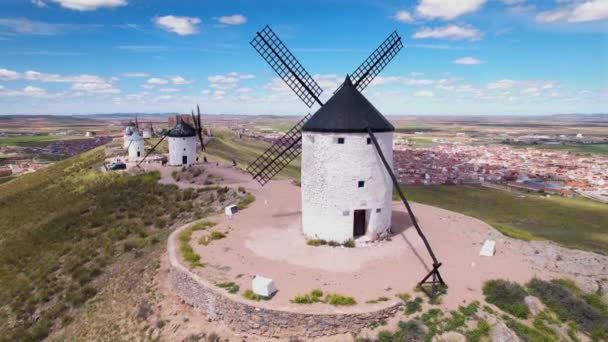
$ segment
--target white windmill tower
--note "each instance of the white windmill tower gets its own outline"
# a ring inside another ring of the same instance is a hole
[[[149,156],[164,139],[168,139],[169,154],[168,163],[171,166],[187,166],[197,162],[197,153],[196,148],[197,144],[197,140],[200,142],[202,150],[205,151],[203,135],[203,128],[201,122],[201,116],[199,108],[197,104],[197,117],[192,111],[192,120],[194,127],[182,120],[182,116],[177,116],[175,126],[168,131],[148,152],[144,157],[137,165],[138,166]]]
[[[309,237],[343,242],[349,239],[365,235],[373,239],[388,232],[391,224],[392,186],[396,190],[407,209],[411,221],[433,260],[432,269],[418,284],[432,284],[431,297],[435,296],[437,284],[445,284],[438,270],[441,265],[420,228],[409,204],[400,188],[392,169],[392,144],[394,127],[361,93],[366,87],[402,48],[401,36],[394,32],[358,67],[325,104],[319,99],[322,89],[302,66],[270,28],[263,28],[250,43],[257,51],[309,108],[316,102],[322,107],[312,116],[308,114],[252,163],[247,170],[263,186],[302,152],[301,174],[302,204],[302,224],[304,234]]]
[[[301,174],[302,204],[302,221],[303,233],[308,237],[343,243],[348,240],[364,236],[372,240],[387,235],[391,226],[392,202],[392,181],[377,154],[367,131],[368,127],[373,130],[384,155],[392,162],[392,144],[394,127],[386,119],[353,85],[348,76],[343,85],[302,127],[302,151]]]
[[[127,148],[129,158],[130,158],[134,159],[143,157],[144,153],[144,138],[139,133],[136,129],[130,136],[130,142]]]
[[[168,138],[169,154],[168,162],[170,166],[179,166],[181,165],[186,166],[196,162],[197,133],[193,127],[178,117],[176,125],[167,133]]]
[[[130,138],[133,133],[136,129],[136,125],[133,121],[129,121],[125,126],[123,130],[123,149],[127,149],[129,145],[131,140]]]

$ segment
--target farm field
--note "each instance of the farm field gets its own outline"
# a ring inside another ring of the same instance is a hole
[[[546,144],[530,145],[514,145],[508,145],[515,148],[531,147],[537,149],[550,150],[554,150],[567,151],[580,154],[586,154],[590,153],[597,154],[608,154],[608,144],[570,144],[550,145]]]
[[[510,192],[486,188],[479,186],[403,186],[406,196],[413,201],[431,205],[458,212],[480,219],[509,236],[521,239],[544,239],[551,240],[567,247],[596,252],[602,254],[606,254],[608,250],[608,205],[581,198],[565,198],[554,196],[547,198],[534,194],[529,194],[518,192]]]
[[[6,137],[0,138],[0,146],[21,146],[21,147],[38,145],[49,142],[69,140],[80,139],[86,139],[82,136],[62,136],[40,135],[31,135],[29,136],[24,136]]]

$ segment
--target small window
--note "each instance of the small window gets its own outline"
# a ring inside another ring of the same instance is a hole
[[[358,188],[363,188],[365,184],[365,181],[358,181]]]
[[[372,143],[371,138],[367,138],[367,143],[368,145]]]
[[[186,151],[186,148],[185,148],[182,150]]]
[[[349,216],[349,211],[343,211],[342,214],[344,216]]]
[[[376,211],[376,213],[380,213],[381,212],[381,208],[377,208]]]
[[[337,139],[337,144],[344,144],[345,139],[342,137],[338,138]]]

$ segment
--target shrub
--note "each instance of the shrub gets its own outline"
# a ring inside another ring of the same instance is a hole
[[[422,341],[425,334],[420,324],[414,321],[410,321],[406,322],[400,321],[398,324],[398,328],[393,334],[389,331],[385,330],[380,331],[377,336],[377,340],[382,342],[413,341]]]
[[[347,241],[343,243],[343,246],[349,248],[354,248],[356,245],[355,241],[352,239],[351,239],[347,240]]]
[[[322,298],[323,294],[323,292],[319,289],[314,289],[308,294],[298,295],[292,300],[291,301],[292,303],[301,304],[310,304],[318,302],[320,302]]]
[[[482,320],[478,321],[477,326],[474,330],[472,330],[465,332],[465,336],[468,342],[477,342],[481,341],[483,337],[485,337],[489,336],[489,335],[491,328],[489,324],[486,320],[482,319]]]
[[[243,296],[244,298],[255,301],[259,301],[266,298],[263,298],[265,297],[256,294],[250,289],[248,289],[244,291]]]
[[[505,315],[503,319],[508,327],[517,335],[524,341],[541,342],[551,342],[555,340],[552,337],[548,336],[534,328],[530,327],[515,320],[510,317]]]
[[[463,315],[467,317],[467,318],[472,316],[478,311],[480,303],[477,301],[473,301],[473,302],[466,306],[459,306],[459,310]]]
[[[395,296],[405,302],[407,302],[411,297],[409,293],[405,292],[400,292],[402,293],[397,293]]]
[[[574,290],[563,282],[558,280],[546,281],[534,278],[527,285],[531,292],[541,300],[546,306],[557,314],[560,319],[574,321],[584,331],[600,338],[608,338],[608,315],[598,308],[588,303],[585,299],[581,297],[582,291],[577,295],[578,291]]]
[[[307,241],[307,245],[314,246],[326,245],[327,243],[328,242],[322,239],[310,239],[308,240]]]
[[[340,243],[339,243],[335,241],[329,241],[328,244],[329,246],[334,247],[340,246]]]
[[[430,297],[431,292],[432,294],[432,284],[424,284],[422,285],[418,285],[415,287],[415,291],[418,292],[422,292],[429,296],[429,300],[429,304],[437,305],[441,303],[441,296],[447,294],[447,290],[448,288],[447,284],[436,284],[435,287],[435,297]]]
[[[237,293],[239,290],[240,288],[241,287],[233,282],[223,282],[221,283],[217,283],[216,286],[224,289],[228,292],[232,294]]]
[[[422,298],[418,297],[414,299],[406,302],[404,310],[405,315],[410,315],[414,313],[422,311]]]
[[[374,304],[387,301],[389,300],[388,298],[384,296],[381,296],[373,300],[369,300],[365,302],[369,304]]]
[[[341,294],[327,294],[325,298],[325,302],[332,305],[339,306],[349,306],[354,305],[357,303],[355,299],[353,297],[340,295]]]
[[[222,239],[226,237],[226,234],[222,232],[218,231],[212,231],[209,236],[210,240],[218,240]]]
[[[242,210],[246,208],[252,203],[255,201],[255,196],[254,196],[251,194],[247,194],[242,198],[241,198],[237,204],[237,208],[240,210]]]
[[[529,314],[529,309],[523,300],[527,295],[527,293],[523,287],[517,283],[499,279],[497,280],[491,280],[484,283],[483,290],[486,301],[495,305],[502,310],[511,314],[518,318],[527,319]]]

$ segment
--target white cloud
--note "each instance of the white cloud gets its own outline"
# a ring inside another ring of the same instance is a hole
[[[171,80],[174,85],[183,85],[191,83],[191,82],[187,80],[180,76],[176,76],[171,79]]]
[[[476,11],[478,9],[485,3],[485,0],[421,0],[416,9],[417,13],[422,17],[431,18],[453,19],[464,14]]]
[[[168,83],[168,80],[160,78],[151,78],[147,80],[147,83],[151,85],[164,85]]]
[[[37,87],[31,86],[27,86],[22,90],[24,94],[32,96],[37,96],[46,95],[47,93],[45,89]]]
[[[234,14],[236,15],[225,16],[221,16],[215,19],[219,22],[223,24],[230,25],[241,25],[246,23],[247,19],[244,15],[240,14]]]
[[[575,3],[567,6],[548,11],[542,12],[536,15],[535,19],[537,22],[548,23],[560,21],[565,21],[573,23],[594,21],[608,18],[608,1],[604,0],[590,0],[582,2]]]
[[[242,88],[237,88],[235,91],[238,93],[248,93],[252,91],[252,89],[247,87],[240,87]]]
[[[102,8],[113,8],[127,5],[127,0],[51,0],[54,2],[65,8],[80,11],[93,11]]]
[[[463,57],[453,61],[454,64],[469,65],[475,65],[483,63],[481,60],[471,57]]]
[[[535,20],[539,22],[548,23],[558,21],[566,18],[569,14],[569,12],[565,10],[556,10],[552,11],[548,11],[542,12],[536,15]]]
[[[583,3],[575,7],[568,21],[573,22],[583,22],[599,20],[608,18],[608,1],[604,0],[591,0]]]
[[[410,23],[414,21],[414,19],[408,11],[404,10],[399,10],[393,17],[393,19],[403,23]]]
[[[19,34],[51,36],[73,31],[77,30],[81,31],[86,28],[90,28],[90,25],[62,24],[57,24],[40,21],[34,21],[23,18],[0,18],[0,27],[5,27],[14,32]]]
[[[419,90],[421,91],[416,91],[414,94],[415,97],[434,97],[434,93],[432,91],[424,90]]]
[[[177,92],[180,90],[176,88],[170,88],[166,87],[168,88],[163,88],[157,89],[161,92]]]
[[[526,2],[526,0],[503,0],[501,1],[507,5],[517,5]]]
[[[31,0],[31,3],[35,6],[41,8],[47,7],[46,3],[41,0]]]
[[[539,90],[538,89],[537,87],[530,87],[523,89],[519,92],[522,94],[537,94]]]
[[[20,74],[17,72],[11,70],[5,69],[0,69],[0,80],[15,80],[19,78],[20,78]]]
[[[511,88],[515,86],[517,82],[513,80],[508,79],[504,79],[494,82],[492,82],[488,83],[487,88],[490,89],[507,89]]]
[[[73,90],[82,91],[90,93],[107,94],[116,94],[121,92],[119,89],[115,88],[112,84],[105,82],[101,83],[75,83],[72,87]]]
[[[247,79],[251,79],[255,78],[255,75],[251,74],[240,74],[236,72],[232,72],[224,75],[213,75],[208,77],[208,81],[211,83],[237,83],[241,80]]]
[[[466,39],[474,41],[480,40],[483,35],[483,33],[476,29],[471,27],[465,27],[454,25],[445,26],[433,29],[429,28],[424,28],[414,33],[412,38],[417,39],[423,39],[427,38],[442,39],[463,40]]]
[[[154,23],[161,28],[167,31],[175,33],[179,35],[190,35],[195,34],[199,32],[197,25],[201,23],[201,19],[194,17],[184,17],[169,15],[167,16],[157,17],[153,19]]]
[[[124,77],[133,77],[137,78],[142,77],[149,77],[150,75],[151,74],[140,72],[134,72],[132,73],[125,73],[121,75]]]

